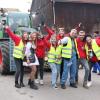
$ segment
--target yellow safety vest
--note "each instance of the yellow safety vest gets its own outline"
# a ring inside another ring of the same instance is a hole
[[[68,42],[66,46],[62,47],[62,57],[65,58],[71,58],[72,56],[72,43],[70,37],[68,38]]]
[[[16,58],[18,58],[23,59],[24,57],[23,48],[24,50],[24,45],[22,41],[23,40],[21,40],[18,46],[14,46],[13,56]]]
[[[55,49],[52,45],[48,53],[48,62],[57,63],[57,64],[61,64],[61,59],[58,59],[58,56],[61,55],[61,46],[60,45],[56,48]]]
[[[92,49],[96,56],[99,61],[100,59],[100,48],[97,44],[95,39],[93,39],[92,42]],[[86,43],[85,47],[87,55],[88,55],[89,48],[88,47]],[[88,59],[88,56],[87,57]]]
[[[48,54],[48,62],[55,63],[56,59],[56,49],[52,46],[51,46],[49,51]]]
[[[60,44],[58,47],[57,45],[56,52],[56,62],[54,63],[61,64],[62,60],[60,57],[58,60],[58,56],[61,56],[61,52],[62,46]]]
[[[99,61],[100,59],[100,48],[97,44],[95,39],[93,39],[92,42],[92,48],[95,54],[98,59]]]

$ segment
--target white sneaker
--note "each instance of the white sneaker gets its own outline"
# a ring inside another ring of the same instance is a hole
[[[40,85],[43,85],[44,84],[43,80],[40,80]]]
[[[35,83],[38,84],[39,83],[39,79],[35,79]]]
[[[52,86],[53,89],[58,89],[57,85],[53,85],[55,86]]]
[[[88,87],[91,87],[92,85],[92,81],[89,81],[87,84]]]

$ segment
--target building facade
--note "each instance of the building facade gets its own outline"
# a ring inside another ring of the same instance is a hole
[[[57,27],[65,27],[66,31],[69,32],[70,30],[71,29],[77,27],[78,23],[80,23],[80,21],[83,25],[82,29],[86,31],[88,33],[92,33],[94,31],[100,31],[100,0],[33,0],[33,2],[31,8],[31,12],[36,12],[38,13],[36,18],[34,19],[33,24],[35,26],[36,26],[42,22],[43,21],[47,24],[51,26],[51,25],[56,24]]]

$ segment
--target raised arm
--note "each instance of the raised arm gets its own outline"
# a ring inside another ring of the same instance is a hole
[[[44,27],[46,32],[48,33],[45,37],[46,40],[50,40],[51,36],[56,33],[51,29],[48,27],[46,26]]]
[[[9,36],[15,43],[15,45],[18,45],[21,39],[20,37],[13,33],[9,27],[7,27],[6,26],[5,31]]]

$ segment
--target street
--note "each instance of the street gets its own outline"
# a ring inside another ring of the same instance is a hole
[[[93,83],[92,87],[89,88],[91,89],[86,89],[82,87],[82,82],[84,73],[83,70],[80,70],[79,75],[79,83],[78,88],[74,89],[76,88],[72,88],[68,86],[67,85],[67,89],[63,90],[62,90],[59,85],[59,88],[57,89],[52,89],[50,85],[50,73],[45,73],[44,78],[44,86],[39,86],[39,90],[34,90],[30,89],[28,85],[27,86],[28,75],[25,75],[24,82],[26,86],[26,87],[20,89],[16,89],[14,86],[14,78],[13,74],[12,76],[1,76],[0,74],[0,100],[52,100],[50,99],[55,100],[53,99],[58,100],[99,100],[100,96],[100,76],[97,76],[99,75],[93,73],[92,75]]]

